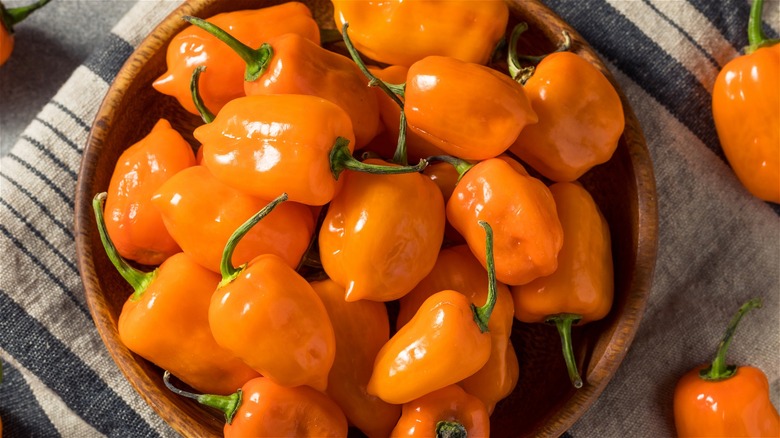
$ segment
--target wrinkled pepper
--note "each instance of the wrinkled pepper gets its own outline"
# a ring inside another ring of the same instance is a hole
[[[753,0],[748,27],[749,46],[745,50],[745,54],[728,62],[717,76],[712,92],[712,113],[717,132],[724,154],[739,180],[751,194],[765,201],[780,203],[780,44],[778,40],[767,39],[762,30],[762,20],[763,0]]]
[[[480,400],[456,385],[450,385],[425,395],[403,405],[401,417],[389,437],[447,437],[451,438],[484,437],[490,437],[490,424],[488,411]]]
[[[203,30],[195,26],[188,26],[176,35],[168,45],[166,57],[167,71],[153,83],[153,87],[159,92],[176,98],[182,107],[193,114],[199,114],[192,101],[189,85],[193,70],[199,66],[206,66],[201,91],[206,106],[216,113],[229,101],[244,95],[244,76],[245,64],[239,56],[221,42]],[[278,5],[252,10],[244,10],[222,13],[209,18],[210,22],[225,29],[245,44],[252,46],[258,46],[268,39],[287,33],[295,33],[316,43],[320,44],[320,34],[318,26],[307,6],[299,2],[287,2]]]
[[[301,94],[317,96],[334,103],[344,110],[351,119],[355,137],[355,148],[360,148],[369,143],[372,138],[376,136],[380,128],[379,111],[376,95],[367,85],[367,81],[357,66],[348,58],[324,48],[317,43],[297,34],[289,33],[270,38],[256,49],[244,44],[222,29],[209,22],[193,17],[183,17],[189,22],[205,30],[226,44],[239,55],[246,64],[244,91],[247,96],[270,94]]]
[[[701,365],[684,374],[677,383],[674,394],[674,419],[678,437],[780,437],[780,416],[771,402],[769,394],[769,385],[766,375],[757,367],[726,365],[726,354],[738,324],[746,312],[761,305],[760,299],[752,299],[741,306],[730,322],[720,343],[715,357],[710,365]]]
[[[366,387],[371,375],[376,354],[390,338],[390,327],[387,310],[384,303],[363,300],[348,302],[344,300],[345,289],[329,279],[311,282],[312,287],[322,300],[333,324],[336,340],[336,356],[328,378],[327,394],[340,406],[351,424],[358,428],[370,438],[387,437],[399,419],[401,411],[400,406],[387,403],[377,397],[366,393]]]
[[[495,270],[498,281],[510,285],[525,284],[539,277],[553,273],[558,265],[557,257],[563,243],[563,234],[552,194],[542,181],[529,175],[520,163],[506,156],[479,162],[474,165],[463,161],[442,157],[455,165],[461,176],[460,180],[447,204],[446,211],[448,221],[465,239],[475,256],[485,266],[485,246],[481,244],[480,219],[489,222],[495,229]]]
[[[337,405],[323,393],[307,386],[285,387],[277,384],[265,377],[258,377],[248,381],[235,392],[229,395],[211,394],[196,394],[176,388],[170,381],[170,373],[166,371],[162,377],[168,389],[178,395],[192,399],[203,405],[217,409],[225,414],[225,424],[222,435],[226,438],[265,437],[271,438],[286,437],[333,437],[337,438],[346,437],[348,432],[348,421]]]
[[[177,253],[166,260],[156,269],[147,273],[139,271],[128,264],[117,252],[104,225],[103,208],[105,192],[94,196],[93,206],[100,237],[108,257],[121,275],[135,290],[124,304],[117,323],[120,340],[128,349],[160,367],[169,370],[181,380],[199,391],[222,393],[231,392],[259,374],[231,353],[217,344],[211,332],[208,319],[208,313],[212,295],[220,280],[218,275],[200,266],[183,253]]]
[[[518,359],[510,338],[515,313],[513,300],[509,289],[505,284],[497,283],[496,288],[497,299],[488,326],[491,339],[491,353],[487,362],[478,372],[457,383],[470,394],[480,399],[491,414],[497,402],[503,399],[513,391],[519,378],[519,368]],[[443,290],[453,290],[462,292],[472,302],[485,302],[488,295],[488,274],[466,245],[459,245],[441,250],[433,270],[409,293],[400,299],[396,326],[401,327],[407,323],[425,300],[436,292]]]
[[[522,68],[515,52],[516,39],[528,27],[522,22],[513,32],[509,50],[509,64],[513,77],[521,82],[539,121],[523,129],[509,150],[545,177],[553,181],[574,181],[594,166],[608,161],[616,149],[625,125],[623,107],[617,91],[601,71],[580,56],[567,50],[569,38],[561,50],[536,59],[528,78],[528,67]]]
[[[558,255],[558,268],[550,275],[538,278],[526,284],[511,287],[514,300],[516,319],[527,323],[544,322],[555,324],[561,337],[562,348],[569,375],[573,385],[578,388],[582,386],[582,380],[578,372],[571,343],[571,327],[573,323],[583,324],[600,319],[608,314],[612,306],[614,291],[614,281],[610,231],[607,222],[589,193],[580,184],[563,182],[554,184],[550,187],[563,231],[563,246]]]
[[[497,299],[492,250],[493,235],[490,225],[483,221],[479,223],[485,228],[487,250],[489,287],[486,302],[479,308],[463,293],[451,290],[439,291],[425,300],[409,322],[400,328],[377,354],[372,375],[366,391],[390,403],[401,404],[409,402],[431,392],[459,382],[479,371],[487,362],[491,354],[491,336],[487,328]]]
[[[183,250],[198,263],[219,274],[223,250],[230,236],[237,228],[266,204],[265,200],[245,194],[220,182],[204,166],[193,166],[178,173],[164,183],[152,197],[152,202],[161,213],[166,228]],[[276,254],[292,267],[296,267],[309,245],[310,238],[314,232],[315,222],[311,212],[307,206],[291,202],[287,202],[277,208],[242,239],[234,253],[233,263],[239,265],[247,262],[258,255],[268,253]]]
[[[181,251],[180,247],[166,229],[160,213],[153,205],[151,199],[156,190],[166,181],[180,171],[197,164],[191,145],[164,119],[160,119],[145,137],[124,151],[118,159],[110,180],[106,200],[106,226],[109,236],[122,257],[147,265],[158,265],[170,256]]]
[[[209,324],[217,343],[235,354],[251,367],[266,377],[283,386],[308,385],[323,392],[327,387],[328,375],[335,358],[335,336],[333,326],[322,301],[309,283],[281,258],[273,254],[263,254],[238,267],[231,263],[233,250],[245,234],[286,201],[288,195],[282,194],[237,228],[226,244],[221,263],[222,280],[213,294],[208,314]]]
[[[472,1],[446,1],[396,0],[376,2],[345,0],[332,0],[334,8],[334,17],[337,28],[342,29],[345,24],[349,23],[356,48],[370,58],[386,64],[409,66],[423,58],[433,55],[452,57],[467,62],[485,64],[490,58],[498,42],[503,38],[509,15],[508,5],[502,0]]]
[[[345,300],[350,301],[365,299],[376,301],[389,301],[397,299],[409,292],[433,267],[442,242],[445,222],[443,198],[440,191],[428,177],[419,173],[411,173],[396,175],[376,175],[350,171],[345,173],[341,190],[331,203],[319,233],[319,247],[322,266],[330,278],[345,289]],[[395,166],[378,159],[368,159],[367,164]]]
[[[323,205],[331,201],[341,184],[338,177],[345,168],[369,172],[415,172],[424,168],[427,163],[423,161],[416,167],[369,166],[352,157],[354,146],[354,134],[349,116],[336,104],[316,96],[315,95],[260,95],[237,98],[226,104],[213,121],[195,129],[193,136],[202,143],[204,164],[219,180],[248,194],[271,200],[279,190],[285,190],[290,200],[310,205]]]
[[[4,65],[10,57],[13,51],[15,42],[14,33],[14,26],[24,20],[32,13],[47,4],[51,0],[40,0],[36,2],[22,7],[6,8],[0,1],[0,66]]]

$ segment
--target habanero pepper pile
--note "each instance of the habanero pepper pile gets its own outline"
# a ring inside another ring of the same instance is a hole
[[[570,327],[603,318],[612,307],[613,271],[609,228],[592,196],[576,179],[611,157],[625,126],[618,92],[596,68],[569,50],[568,35],[561,35],[561,48],[547,56],[523,57],[515,50],[526,26],[518,25],[505,45],[509,11],[504,1],[426,3],[413,1],[373,3],[333,0],[336,20],[350,57],[323,48],[320,30],[306,5],[295,2],[195,19],[168,45],[167,70],[152,86],[204,120],[192,133],[198,144],[195,150],[165,118],[120,156],[106,193],[96,194],[93,203],[101,238],[109,258],[132,288],[118,323],[120,338],[129,349],[165,370],[164,381],[172,392],[225,412],[224,436],[346,436],[350,426],[369,436],[488,436],[493,408],[515,389],[520,371],[511,335],[513,321],[557,325],[572,386],[583,386],[571,344]],[[498,53],[507,57],[508,71],[488,66]]]

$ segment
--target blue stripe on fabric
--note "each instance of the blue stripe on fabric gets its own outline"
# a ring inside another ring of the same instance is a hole
[[[20,372],[5,361],[3,365],[3,381],[0,387],[0,418],[2,416],[3,432],[6,437],[59,437],[59,433],[49,419],[45,412],[40,405]]]
[[[47,217],[64,233],[71,239],[75,238],[70,226],[65,224],[56,218],[49,208],[38,199],[28,190],[16,181],[12,179],[8,176],[1,172],[0,173],[0,177],[1,177],[9,182],[18,190],[33,202],[43,214]]]
[[[24,367],[34,374],[48,387],[58,394],[65,404],[96,430],[110,437],[156,437],[157,435],[145,421],[123,400],[90,368],[64,344],[9,297],[8,292],[0,289],[0,334],[0,346],[9,353]],[[83,329],[95,330],[90,326]],[[25,420],[29,425],[35,423]]]
[[[59,277],[49,270],[45,263],[43,262],[31,251],[2,224],[0,224],[0,234],[4,235],[15,247],[32,261],[39,269],[33,274],[39,274],[43,273],[47,277],[63,291],[80,311],[90,318],[92,318],[88,310],[83,303],[79,300],[71,289],[65,285]]]
[[[74,207],[74,200],[67,194],[63,191],[61,187],[29,163],[11,152],[5,156],[16,161],[46,184],[53,191],[62,198],[62,199],[72,210]]]
[[[694,38],[683,28],[661,11],[649,0],[644,0],[642,1],[649,6],[655,13],[679,32],[706,57],[715,68],[719,69],[722,67],[716,59]]]
[[[567,431],[562,434],[560,438],[574,438],[572,434],[571,433]]]
[[[56,156],[53,153],[48,147],[39,141],[25,134],[24,134],[19,137],[28,142],[45,155],[59,168],[63,170],[75,180],[77,179],[77,175],[76,171],[72,170],[69,166]]]
[[[81,153],[81,151],[78,145],[64,133],[55,127],[55,126],[39,117],[37,117],[34,119],[43,125],[51,131],[61,140],[69,146],[76,152]]]
[[[88,133],[91,129],[90,125],[82,119],[75,113],[63,104],[55,100],[51,100],[50,103],[65,113],[71,118],[79,125],[83,127]]]
[[[747,26],[750,9],[750,4],[744,0],[722,0],[718,1],[706,0],[686,0],[693,6],[703,15],[718,29],[725,39],[729,41],[736,50],[740,51],[748,44],[747,33]],[[765,33],[768,38],[777,38],[778,36],[776,32],[764,23],[763,28]],[[771,7],[771,1],[763,6],[766,7]]]
[[[107,83],[111,83],[129,56],[133,53],[134,49],[129,43],[113,33],[109,33],[105,38],[100,47],[85,61],[84,65]]]

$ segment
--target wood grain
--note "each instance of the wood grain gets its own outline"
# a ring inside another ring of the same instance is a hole
[[[581,180],[591,193],[609,222],[615,262],[615,301],[612,311],[605,319],[574,329],[575,350],[585,382],[584,388],[575,391],[568,382],[557,333],[552,326],[515,323],[513,338],[520,362],[520,380],[514,393],[498,404],[492,418],[492,429],[495,436],[559,436],[574,424],[599,396],[619,366],[632,342],[646,305],[655,263],[657,239],[657,208],[652,165],[641,129],[629,103],[612,76],[586,41],[573,29],[538,1],[512,0],[509,30],[518,21],[528,22],[530,30],[521,39],[522,53],[543,53],[556,47],[563,29],[571,34],[575,51],[601,70],[619,91],[625,111],[626,128],[616,152],[610,161],[591,170]],[[77,185],[75,223],[78,262],[87,300],[98,331],[115,362],[136,390],[164,420],[184,436],[222,436],[223,419],[216,413],[168,391],[163,385],[161,370],[127,350],[118,339],[117,320],[125,300],[132,291],[117,273],[105,255],[96,230],[91,204],[93,195],[106,189],[116,161],[122,151],[146,135],[158,118],[165,117],[192,142],[190,131],[201,122],[199,118],[183,111],[174,99],[156,92],[150,84],[165,71],[165,51],[167,42],[186,25],[181,15],[193,15],[205,18],[220,12],[273,5],[280,1],[252,0],[192,0],[173,12],[142,43],[124,65],[107,94],[95,119],[85,151]],[[332,8],[328,0],[306,0],[322,27],[333,28]]]

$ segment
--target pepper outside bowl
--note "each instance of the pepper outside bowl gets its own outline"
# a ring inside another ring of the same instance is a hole
[[[589,45],[576,31],[537,0],[509,0],[511,14],[508,32],[517,22],[526,21],[530,27],[521,40],[521,53],[544,53],[554,50],[564,29],[572,36],[572,49],[600,69],[615,86],[623,102],[626,124],[624,133],[611,160],[592,169],[580,180],[591,193],[607,219],[611,230],[615,268],[615,301],[610,314],[603,320],[573,328],[573,340],[577,361],[585,382],[581,389],[574,389],[568,379],[557,332],[551,325],[515,323],[512,338],[520,363],[520,380],[514,392],[497,406],[491,418],[491,428],[496,436],[559,436],[575,423],[600,395],[620,365],[636,333],[648,298],[655,261],[657,240],[656,196],[652,165],[639,123],[617,83]],[[98,331],[117,365],[135,389],[164,420],[184,436],[221,436],[224,421],[221,415],[167,390],[162,381],[162,370],[128,350],[118,338],[117,321],[123,305],[131,290],[108,260],[101,245],[91,207],[91,199],[95,194],[106,190],[115,164],[122,151],[142,138],[160,117],[165,117],[195,146],[195,141],[189,133],[201,123],[200,119],[182,110],[174,99],[156,92],[150,84],[166,70],[165,59],[167,42],[188,24],[180,16],[189,15],[205,18],[221,12],[269,6],[279,2],[268,0],[191,0],[179,7],[148,36],[126,62],[107,93],[95,119],[85,151],[77,185],[75,226],[78,261],[88,303]],[[329,0],[305,0],[323,28],[335,28]]]

